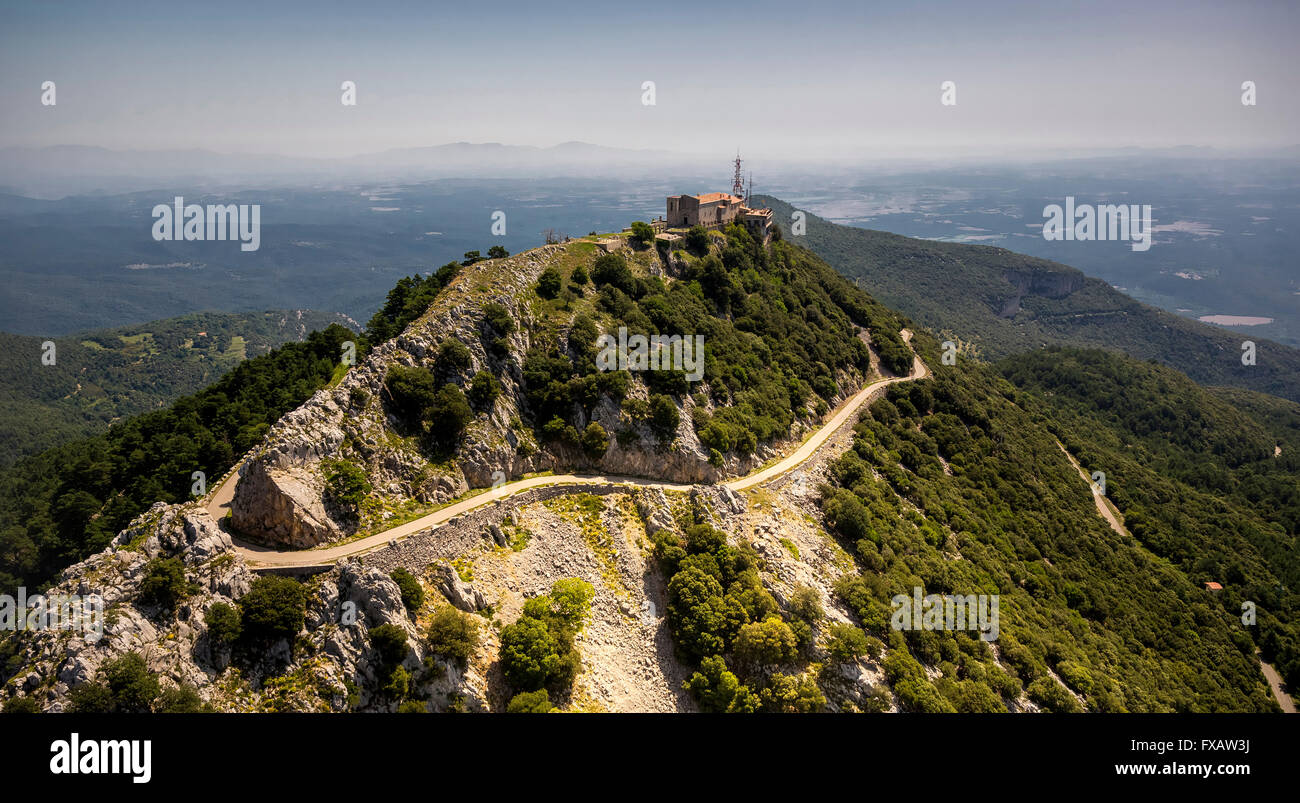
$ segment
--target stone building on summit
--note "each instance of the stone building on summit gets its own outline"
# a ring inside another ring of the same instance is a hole
[[[684,194],[667,196],[665,215],[650,222],[656,234],[656,241],[662,246],[670,248],[678,247],[689,229],[698,226],[708,229],[722,229],[734,223],[742,226],[757,240],[765,244],[770,241],[772,234],[773,213],[771,209],[751,207],[752,175],[748,186],[742,175],[742,162],[738,153],[735,160],[732,193],[714,192],[695,195]]]
[[[714,192],[697,195],[677,195],[667,197],[665,216],[663,222],[665,229],[690,228],[698,225],[710,229],[721,229],[732,223],[744,226],[755,238],[765,242],[771,237],[772,209],[753,209],[747,206],[743,197],[728,193]]]

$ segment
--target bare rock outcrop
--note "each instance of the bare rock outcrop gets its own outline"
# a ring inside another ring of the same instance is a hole
[[[257,460],[247,463],[238,483],[231,507],[232,524],[240,532],[254,535],[286,546],[302,548],[337,539],[344,531],[327,513],[323,500],[322,483],[304,468],[277,469]]]

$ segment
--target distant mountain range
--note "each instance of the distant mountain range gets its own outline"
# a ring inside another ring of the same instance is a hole
[[[155,188],[162,184],[193,183],[200,185],[241,184],[264,186],[328,176],[340,180],[412,179],[442,177],[490,177],[532,175],[617,175],[628,170],[643,171],[670,161],[676,167],[689,167],[692,160],[663,151],[625,149],[572,141],[549,147],[465,142],[397,149],[333,159],[278,155],[221,153],[205,150],[113,150],[100,147],[75,145],[0,148],[0,190],[33,197],[55,198],[75,194],[115,193]]]

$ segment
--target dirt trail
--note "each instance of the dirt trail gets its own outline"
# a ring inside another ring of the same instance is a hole
[[[1057,439],[1058,446],[1083,479],[1089,484],[1098,510],[1115,532],[1127,536],[1131,536],[1120,520],[1118,513],[1105,498],[1086,472]],[[1280,676],[1272,666],[1264,662],[1256,649],[1256,656],[1264,676],[1275,698],[1285,713],[1297,713],[1297,708],[1293,700],[1285,690]]]
[[[1274,667],[1262,660],[1257,649],[1256,656],[1259,661],[1262,671],[1276,699],[1284,713],[1297,713],[1297,708],[1292,698],[1285,690],[1281,677]]]
[[[1117,534],[1132,537],[1122,522],[1122,517],[1101,492],[1090,476],[1072,455],[1068,452],[1060,441],[1056,440],[1057,445],[1078,473],[1090,487],[1095,504],[1099,512]]]

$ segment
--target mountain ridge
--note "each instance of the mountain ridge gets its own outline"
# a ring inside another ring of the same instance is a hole
[[[805,211],[807,228],[805,244],[851,280],[862,279],[885,304],[937,332],[944,332],[964,347],[973,346],[991,360],[1051,345],[1106,348],[1168,364],[1204,384],[1237,386],[1300,402],[1300,350],[1186,319],[1132,299],[1104,282],[1069,266],[991,246],[924,241],[884,232],[835,224]],[[774,220],[788,233],[795,207],[771,196],[756,196],[756,201],[774,209]],[[1242,365],[1242,342],[1256,342],[1257,364]]]
[[[964,356],[945,366],[939,338],[918,330],[912,344],[934,375],[891,388],[797,470],[740,493],[703,483],[688,491],[591,487],[548,498],[522,497],[481,508],[422,539],[342,562],[305,581],[254,575],[226,532],[196,502],[154,506],[115,537],[111,547],[64,571],[55,590],[103,587],[115,612],[107,644],[90,646],[44,631],[0,641],[8,678],[0,697],[35,699],[43,710],[116,710],[111,681],[131,658],[176,694],[219,710],[357,710],[964,711],[1276,711],[1247,635],[1221,600],[1140,541],[1114,535],[1051,429],[1069,424],[989,366]],[[557,453],[584,448],[586,374],[572,372],[601,327],[654,319],[699,302],[709,314],[686,324],[713,327],[705,395],[669,376],[643,378],[662,396],[680,413],[656,449],[652,429],[636,438],[654,459],[707,440],[731,452],[744,432],[781,432],[748,389],[765,385],[764,365],[794,368],[787,390],[819,417],[856,377],[881,363],[889,325],[907,324],[801,249],[780,241],[760,256],[739,230],[713,236],[708,253],[627,251],[611,262],[581,242],[464,266],[438,281],[430,306],[335,384],[283,417],[262,444],[320,473],[305,499],[357,512],[399,474],[344,469],[345,451],[418,477],[421,461],[445,476],[457,471],[461,441],[494,449],[486,431],[459,424],[455,395],[438,381],[491,388],[471,372],[486,362],[504,384],[520,379],[529,424],[505,421],[521,443],[544,438]],[[972,632],[892,628],[889,600],[915,592],[1001,595],[1001,634],[992,645]],[[335,433],[309,413],[328,399],[349,422],[359,408],[380,403],[384,433]],[[769,353],[760,332],[775,327],[796,344],[816,330],[835,369]],[[1124,465],[1135,495],[1149,502],[1145,467]],[[395,289],[385,310],[403,309],[419,288],[409,281]],[[1290,413],[1253,396],[1258,409],[1284,427]],[[866,353],[852,347],[859,319],[870,334]],[[710,415],[680,416],[697,394]],[[409,446],[384,450],[389,430]],[[721,415],[748,406],[745,419]]]

